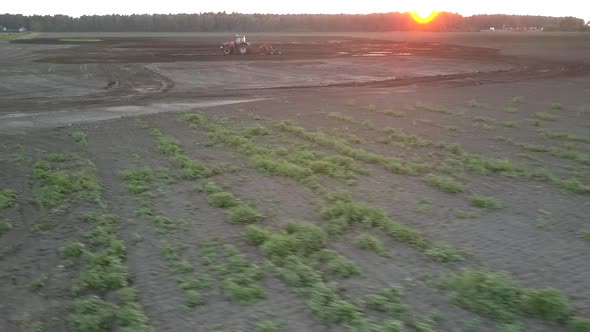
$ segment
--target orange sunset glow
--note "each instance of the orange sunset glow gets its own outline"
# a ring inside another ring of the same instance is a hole
[[[421,24],[425,24],[429,23],[435,19],[439,14],[440,13],[436,11],[434,12],[426,13],[410,12],[411,17],[418,23]]]

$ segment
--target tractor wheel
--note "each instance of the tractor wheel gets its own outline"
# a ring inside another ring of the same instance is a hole
[[[238,49],[239,54],[242,55],[246,55],[248,52],[248,45],[244,44],[241,44]]]
[[[223,50],[223,54],[225,55],[229,55],[233,52],[232,51],[230,47],[224,47]]]

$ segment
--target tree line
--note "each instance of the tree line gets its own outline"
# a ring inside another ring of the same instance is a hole
[[[572,17],[523,16],[515,15],[477,15],[465,17],[458,14],[442,12],[432,23],[424,25],[417,24],[408,13],[383,13],[362,15],[342,14],[290,14],[286,15],[270,14],[246,14],[222,12],[218,13],[180,14],[106,15],[95,15],[76,17],[62,15],[28,16],[17,14],[0,14],[0,26],[15,29],[23,27],[31,31],[46,32],[227,32],[231,31],[252,32],[367,32],[424,30],[429,31],[473,31],[486,30],[492,27],[497,30],[502,29],[538,28],[548,31],[590,31],[584,20]]]

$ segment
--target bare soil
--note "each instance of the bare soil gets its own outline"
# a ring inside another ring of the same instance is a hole
[[[501,50],[503,41],[494,39],[494,49],[445,37],[443,44],[429,34],[425,38],[397,41],[319,36],[254,36],[252,43],[271,42],[284,56],[223,56],[218,54],[218,37],[100,37],[102,41],[76,44],[53,36],[0,44],[0,190],[11,187],[17,194],[17,204],[0,212],[14,227],[0,237],[0,331],[30,331],[32,322],[41,322],[46,331],[67,331],[74,295],[71,290],[80,271],[64,262],[58,250],[70,240],[83,240],[88,227],[79,217],[94,207],[76,203],[60,215],[36,205],[37,186],[32,178],[33,164],[51,153],[72,154],[93,161],[109,210],[119,218],[119,238],[126,242],[126,260],[140,303],[154,331],[253,331],[256,322],[266,318],[284,322],[284,331],[346,331],[346,327],[321,323],[310,311],[307,300],[269,268],[263,280],[266,296],[250,305],[240,305],[226,299],[218,286],[205,293],[205,305],[190,309],[160,249],[169,242],[185,245],[184,256],[198,273],[212,273],[202,260],[202,245],[212,240],[232,245],[262,267],[267,257],[243,238],[244,225],[230,223],[224,211],[209,204],[197,181],[182,179],[178,167],[157,149],[150,127],[178,140],[189,157],[222,170],[211,178],[264,214],[263,226],[277,229],[291,220],[305,220],[322,226],[325,222],[319,215],[324,196],[293,179],[259,171],[233,146],[207,144],[207,130],[176,121],[180,111],[198,111],[213,121],[226,119],[232,129],[260,125],[278,132],[277,122],[291,120],[310,131],[322,130],[349,139],[353,135],[360,139],[350,146],[405,160],[426,159],[435,162],[443,158],[436,144],[459,143],[466,152],[490,158],[504,158],[530,171],[541,168],[561,178],[575,178],[583,185],[590,186],[590,166],[587,162],[524,149],[497,138],[573,151],[582,156],[590,155],[589,141],[550,138],[539,134],[539,129],[590,138],[590,63],[579,57],[548,56],[541,46],[509,55]],[[480,320],[480,331],[498,331],[498,322],[447,302],[447,293],[434,285],[439,276],[471,266],[504,272],[529,288],[553,287],[568,297],[575,315],[590,317],[590,242],[580,234],[589,230],[589,194],[569,192],[549,181],[467,172],[452,175],[468,185],[464,194],[448,194],[425,184],[419,176],[393,174],[380,165],[358,162],[370,171],[351,182],[320,176],[320,184],[328,190],[345,190],[358,199],[383,208],[389,216],[416,229],[432,242],[446,242],[464,253],[464,261],[452,263],[434,262],[416,248],[374,232],[394,254],[387,258],[355,247],[353,238],[364,230],[359,227],[328,241],[328,246],[357,263],[362,274],[348,279],[335,278],[347,299],[360,304],[366,295],[392,284],[403,287],[406,302],[415,316],[438,312],[437,331],[467,331],[467,320]],[[176,231],[162,235],[149,220],[137,216],[138,203],[125,187],[121,171],[143,167],[166,168],[176,180],[153,194],[152,208],[176,223]],[[334,150],[290,134],[255,138],[261,146],[279,147],[304,142],[327,154],[340,155]],[[387,126],[435,142],[429,147],[419,147],[380,141]],[[492,196],[503,202],[500,210],[488,211],[471,207],[466,197],[472,194]],[[566,331],[564,324],[522,317],[523,331]],[[87,145],[76,144],[70,134],[75,131],[87,133]],[[31,290],[31,283],[42,274],[48,278],[42,290]],[[477,212],[474,219],[458,219],[457,209]],[[556,121],[538,120],[536,111],[557,115]],[[50,225],[41,233],[34,225]],[[571,52],[579,51],[574,39]]]

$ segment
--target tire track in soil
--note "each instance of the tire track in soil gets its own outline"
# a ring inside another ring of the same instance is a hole
[[[104,197],[113,213],[119,216],[121,221],[120,238],[128,244],[126,258],[127,265],[132,274],[134,287],[137,291],[139,300],[152,327],[157,331],[194,331],[194,326],[199,326],[199,322],[192,317],[181,312],[186,302],[184,295],[179,289],[170,272],[167,263],[161,257],[160,249],[162,242],[150,221],[142,220],[135,217],[135,211],[138,206],[134,199],[128,192],[120,174],[123,170],[144,166],[142,162],[131,157],[135,153],[147,157],[152,168],[164,167],[166,163],[158,163],[158,159],[148,159],[152,150],[151,142],[147,141],[143,132],[135,129],[135,125],[127,119],[126,124],[119,127],[119,123],[108,123],[88,131],[88,150],[97,167],[99,180],[104,184]],[[136,235],[140,235],[143,239],[139,242],[134,239]],[[119,134],[113,136],[114,127]]]
[[[159,246],[161,242],[153,231],[145,228],[153,228],[149,221],[139,220],[135,226],[126,225],[123,238],[127,238],[137,232],[146,232],[144,242],[150,242],[150,246],[128,248],[128,264],[134,275],[134,285],[138,290],[140,300],[153,326],[160,331],[210,331],[206,328],[222,323],[234,331],[247,330],[253,323],[254,317],[270,313],[288,322],[289,331],[333,331],[311,318],[309,311],[299,298],[282,283],[270,275],[266,276],[267,297],[247,307],[228,302],[221,295],[209,297],[205,305],[194,309],[192,315],[184,315],[178,310],[161,312],[162,302],[157,303],[154,298],[177,308],[185,304],[185,299],[167,271],[163,268],[156,272],[144,265],[166,266],[160,257]],[[134,126],[129,119],[106,125],[88,136],[91,143],[93,135],[112,137],[100,143],[100,148],[94,147],[89,143],[89,148],[94,151],[97,166],[101,169],[100,176],[103,183],[108,183],[105,192],[114,211],[122,216],[132,216],[133,212],[129,205],[135,206],[126,190],[117,171],[144,166],[146,162],[153,168],[171,166],[164,157],[157,151],[155,143],[145,130],[132,130],[131,135],[128,128]],[[184,182],[180,181],[171,188],[174,199],[170,202],[156,201],[154,205],[158,212],[174,221],[185,219],[190,222],[191,227],[180,234],[181,242],[191,245],[184,256],[196,267],[197,272],[208,272],[200,269],[198,245],[217,237],[221,242],[234,245],[242,252],[261,263],[262,258],[252,246],[247,245],[243,239],[243,226],[235,225],[228,222],[223,210],[210,207],[205,197],[195,192],[195,182]],[[146,156],[142,162],[122,158],[114,163],[122,165],[113,167],[108,149],[113,146],[121,146],[121,155],[130,156],[133,152]],[[199,207],[195,215],[186,209],[188,204]],[[126,133],[114,136],[101,130],[109,132]],[[128,122],[119,127],[119,122]],[[136,253],[146,251],[152,254]],[[169,280],[162,285],[163,279]]]
[[[360,231],[352,228],[348,233],[328,246],[361,266],[362,276],[339,281],[350,298],[360,301],[368,294],[393,284],[402,286],[409,285],[406,290],[406,299],[419,314],[427,314],[435,310],[440,313],[440,326],[451,330],[457,327],[457,322],[475,315],[456,306],[449,305],[446,296],[417,280],[422,273],[434,276],[448,269],[458,269],[462,264],[441,264],[428,259],[423,253],[402,243],[397,242],[388,237],[383,239],[386,247],[392,249],[395,254],[394,258],[385,258],[370,252],[359,250],[353,246],[354,240],[352,235]],[[232,182],[231,191],[251,201],[257,201],[263,192],[272,191],[272,196],[280,200],[280,211],[272,211],[278,215],[269,221],[279,229],[290,220],[305,220],[320,225],[324,223],[317,214],[317,207],[297,201],[310,199],[312,194],[295,181],[277,176],[263,176],[251,168],[247,162],[238,163],[248,169],[248,179],[244,179],[238,174],[231,176],[221,175],[222,183]],[[221,161],[235,165],[238,161],[232,155],[221,152],[231,148],[200,146],[195,147],[193,142],[204,142],[207,136],[200,130],[191,130],[186,124],[179,124],[172,119],[161,117],[155,121],[160,129],[167,128],[163,133],[174,130],[174,137],[181,143],[187,154],[197,159],[214,156],[217,161]],[[482,317],[481,331],[495,331],[495,324]],[[537,331],[544,331],[542,327]],[[545,331],[556,331],[552,329]]]
[[[205,324],[210,326],[220,322],[224,322],[224,326],[232,331],[246,331],[253,323],[253,317],[271,313],[276,319],[287,322],[286,331],[341,331],[340,327],[333,326],[328,327],[313,318],[310,311],[302,300],[284,283],[270,273],[265,277],[266,297],[248,306],[241,306],[220,298],[211,298],[206,305],[195,309],[196,313],[206,320]],[[205,243],[213,239],[217,239],[222,243],[234,245],[241,253],[246,254],[258,264],[262,265],[265,260],[256,248],[246,243],[243,236],[244,226],[230,223],[222,209],[211,207],[206,198],[203,194],[196,192],[194,181],[183,181],[175,185],[174,199],[167,204],[158,203],[158,210],[174,220],[194,220],[195,216],[186,211],[186,201],[198,207],[198,223],[191,222],[192,227],[183,232],[184,243]],[[220,162],[219,153],[208,153],[212,151],[202,151],[203,155],[197,157],[190,151],[190,157],[199,160],[207,155],[207,162]],[[164,119],[154,121],[154,127],[161,129],[163,125]],[[199,261],[198,254],[194,253],[191,262]],[[223,175],[214,177],[216,182]],[[173,130],[175,134],[181,128],[177,128]],[[166,130],[163,135],[170,134]],[[180,140],[184,147],[188,147],[184,143]],[[269,222],[275,223],[275,219]],[[153,152],[159,154],[158,150]]]
[[[64,260],[59,253],[59,249],[71,241],[84,239],[84,233],[89,230],[91,225],[80,220],[81,215],[93,209],[90,204],[72,204],[64,215],[51,215],[46,209],[40,208],[33,202],[36,188],[31,180],[32,165],[38,160],[44,159],[48,153],[55,152],[70,151],[77,155],[84,155],[67,135],[58,135],[53,131],[39,132],[34,138],[28,138],[24,152],[27,161],[21,166],[17,167],[9,161],[0,162],[1,169],[10,169],[12,172],[0,172],[0,183],[15,190],[18,196],[17,211],[9,218],[14,228],[0,238],[0,281],[5,286],[0,289],[1,302],[0,309],[0,317],[5,317],[0,322],[0,331],[28,331],[27,325],[35,321],[41,321],[46,331],[66,331],[70,328],[68,319],[72,297],[71,282],[79,277],[79,266],[64,266]],[[44,286],[36,292],[31,289],[31,283],[43,274],[47,276]],[[49,221],[52,226],[44,232],[35,232],[31,229],[37,223]],[[1,137],[4,144],[23,144],[22,140],[16,137]]]
[[[586,285],[581,280],[586,266],[583,262],[584,252],[580,247],[563,260],[554,256],[542,258],[552,260],[559,259],[561,265],[567,264],[567,268],[544,269],[542,263],[539,271],[527,274],[520,270],[530,268],[539,268],[538,261],[530,261],[523,257],[515,260],[507,260],[505,250],[499,251],[499,247],[507,248],[514,247],[513,255],[528,252],[530,248],[548,241],[522,241],[520,233],[516,238],[499,234],[488,227],[483,230],[477,230],[482,226],[470,227],[470,231],[434,227],[432,218],[425,216],[405,207],[401,211],[385,197],[373,193],[387,192],[387,180],[377,183],[372,182],[363,188],[366,195],[370,197],[369,201],[385,208],[390,216],[401,218],[414,227],[418,226],[430,239],[447,241],[467,250],[467,256],[465,262],[458,264],[441,264],[430,261],[422,253],[390,239],[383,241],[397,252],[393,263],[389,264],[380,257],[351,248],[352,238],[345,242],[339,241],[334,244],[334,249],[358,263],[366,276],[370,276],[371,280],[366,278],[345,280],[341,282],[360,298],[368,289],[388,286],[388,280],[394,280],[393,284],[400,284],[408,278],[415,280],[422,273],[436,275],[447,268],[455,272],[465,266],[489,266],[498,271],[508,271],[525,284],[540,288],[547,287],[546,280],[553,280],[550,284],[568,295],[578,314],[586,315],[585,299],[575,295]],[[418,294],[408,294],[408,298],[426,313],[434,307],[424,306],[426,296],[439,306],[435,309],[442,313],[442,324],[450,327],[459,320],[454,318],[469,316],[463,309],[446,305],[445,296],[423,287]],[[242,193],[254,199],[260,195],[258,190],[252,189],[251,184],[263,191],[269,187],[282,186],[283,190],[273,189],[279,196],[282,192],[286,199],[294,199],[291,194],[298,183],[277,177],[270,177],[271,181],[256,181],[257,174],[251,174],[248,180],[239,180]],[[207,136],[190,130],[187,125],[180,126],[168,118],[162,118],[157,121],[160,127],[167,126],[174,129],[174,136],[186,147],[190,146],[186,139],[190,137],[193,142],[204,142]],[[525,319],[526,326],[535,331],[560,331],[565,328],[552,323]],[[413,187],[409,196],[427,192],[446,201],[464,200],[464,197],[448,196],[426,186],[419,182],[420,191]],[[560,275],[555,271],[571,270],[573,260],[577,273],[573,273],[567,286],[558,280]],[[220,147],[200,147],[190,154],[214,155]],[[403,181],[403,188],[412,188],[413,178],[403,177],[395,182]],[[452,211],[448,211],[437,217],[439,222],[448,222]],[[526,233],[530,234],[531,230],[536,234],[542,233],[533,225],[528,224]],[[261,124],[247,119],[241,116],[242,126],[247,127],[249,121],[253,124]],[[380,178],[396,176],[388,172],[379,172]],[[219,115],[236,116],[236,112],[224,112]],[[458,206],[457,202],[439,204],[445,206]],[[496,223],[489,221],[480,221],[485,225],[495,225]],[[534,252],[544,252],[545,248],[537,248]],[[311,219],[305,219],[322,224],[317,218]],[[496,328],[488,321],[491,332]],[[583,244],[580,239],[576,239],[575,244]],[[275,182],[274,186],[265,182]],[[360,183],[364,176],[359,176]],[[493,244],[487,243],[493,239]]]

